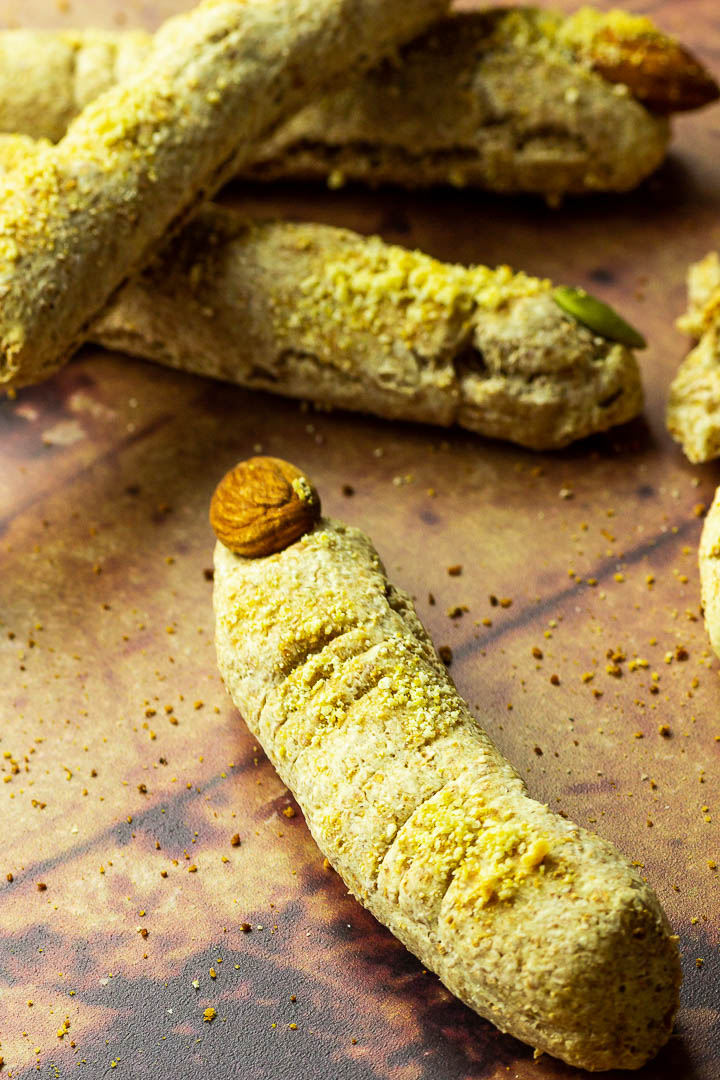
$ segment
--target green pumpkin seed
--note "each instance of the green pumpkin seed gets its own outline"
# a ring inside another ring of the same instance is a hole
[[[555,302],[563,311],[571,316],[578,322],[603,337],[622,344],[630,348],[641,349],[647,347],[647,342],[643,336],[623,319],[611,307],[582,289],[564,286],[554,288],[552,295]]]

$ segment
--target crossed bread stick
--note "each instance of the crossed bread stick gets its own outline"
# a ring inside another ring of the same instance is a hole
[[[655,893],[615,847],[531,800],[519,775],[497,750],[458,695],[417,616],[410,597],[390,583],[372,542],[359,530],[319,516],[319,500],[308,479],[287,463],[258,457],[235,468],[218,486],[210,512],[216,535],[214,593],[218,663],[229,693],[283,780],[297,798],[314,839],[357,898],[470,1007],[528,1044],[585,1069],[638,1068],[666,1042],[672,1028],[680,976],[677,947]]]
[[[0,384],[17,385],[33,382],[61,364],[85,338],[88,327],[128,277],[143,267],[167,232],[177,228],[226,179],[237,161],[250,159],[271,129],[356,64],[368,61],[422,29],[446,9],[444,0],[206,0],[190,13],[168,21],[158,33],[147,63],[85,107],[56,146],[45,147],[7,175],[0,187]]]
[[[536,449],[554,449],[633,418],[642,408],[640,373],[632,350],[602,338],[563,313],[553,300],[551,284],[508,269],[452,265],[345,230],[316,224],[252,223],[226,209],[208,203],[142,274],[123,288],[111,310],[89,329],[89,338],[98,344],[194,373],[269,392],[390,418],[453,425]],[[0,163],[37,151],[37,143],[25,137],[0,136]]]
[[[630,189],[658,166],[666,151],[670,131],[667,122],[647,109],[666,114],[703,105],[717,97],[717,84],[689,53],[655,28],[649,19],[615,11],[607,15],[587,8],[567,18],[556,12],[521,7],[459,14],[445,20],[369,74],[350,80],[342,91],[303,110],[261,147],[254,162],[238,161],[239,171],[256,178],[329,177],[334,184],[346,179],[399,183],[412,187],[442,183],[467,184],[499,191],[536,191],[552,198],[571,192]],[[119,33],[96,31],[45,32],[23,30],[0,33],[0,131],[23,133],[58,140],[77,111],[149,59],[153,37],[138,31]]]

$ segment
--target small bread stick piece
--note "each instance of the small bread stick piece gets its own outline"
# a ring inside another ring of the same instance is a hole
[[[551,284],[505,268],[461,267],[348,231],[315,224],[246,224],[238,215],[208,206],[140,277],[128,285],[109,314],[90,330],[92,341],[148,359],[253,388],[389,418],[452,425],[536,449],[552,449],[629,420],[642,409],[642,387],[633,351],[597,335],[564,313],[553,300]]]
[[[88,327],[127,278],[144,266],[168,231],[174,230],[232,174],[234,161],[249,160],[272,128],[357,64],[368,63],[427,26],[447,8],[444,0],[206,0],[190,13],[168,21],[157,34],[147,63],[86,107],[56,146],[46,147],[4,178],[0,191],[0,384],[21,385],[37,380],[61,364],[84,339]]]
[[[688,276],[689,310],[677,322],[678,328],[699,340],[681,364],[670,388],[666,414],[666,421],[669,432],[682,447],[689,460],[694,463],[704,463],[720,456],[720,259],[714,251],[690,268]]]
[[[565,193],[629,189],[655,169],[664,156],[669,138],[668,124],[647,109],[666,114],[707,104],[718,96],[717,83],[681,45],[659,31],[649,19],[620,12],[603,13],[586,8],[568,18],[551,11],[523,8],[455,14],[401,51],[395,59],[354,80],[340,94],[309,107],[276,134],[260,152],[257,165],[239,165],[257,178],[297,176],[396,182],[413,187],[451,182],[502,191],[539,192],[555,199]],[[66,31],[50,32],[20,30],[0,33],[0,130],[59,140],[76,111],[148,58],[153,37],[141,32]]]
[[[653,890],[613,845],[562,818],[529,797],[522,780],[481,729],[458,694],[418,618],[409,595],[391,584],[370,539],[357,529],[321,516],[313,485],[286,487],[289,517],[297,497],[314,501],[307,533],[276,554],[245,558],[230,549],[256,535],[255,508],[267,500],[282,519],[280,488],[275,459],[259,458],[240,465],[221,482],[214,497],[211,518],[222,517],[226,544],[216,544],[214,586],[218,663],[230,696],[301,807],[313,837],[355,896],[463,1001],[503,1030],[573,1065],[588,1069],[638,1068],[665,1043],[671,1032],[680,979],[677,945]],[[227,531],[229,506],[240,507],[235,535]]]
[[[715,494],[713,502],[704,521],[699,550],[699,565],[702,602],[705,626],[714,652],[720,658],[720,487]]]

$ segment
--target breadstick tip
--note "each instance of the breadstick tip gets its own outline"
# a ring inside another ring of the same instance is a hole
[[[690,51],[672,37],[661,32],[649,18],[620,11],[600,12],[590,8],[582,8],[567,19],[562,34],[577,45],[593,69],[609,82],[626,86],[631,94],[652,111],[664,114],[697,109],[718,100],[720,89],[715,79]]]

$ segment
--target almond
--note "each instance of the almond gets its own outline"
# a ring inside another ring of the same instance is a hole
[[[668,113],[696,109],[717,100],[720,95],[719,85],[689,51],[677,42],[661,33],[648,32],[624,36],[612,27],[604,27],[595,34],[588,50],[588,59],[593,69],[608,81],[626,85],[632,95],[653,112]]]
[[[305,474],[287,461],[271,457],[255,457],[240,463],[222,479],[213,496],[210,509],[210,523],[218,539],[229,549],[239,555],[255,558],[269,555],[284,549],[312,529],[320,515],[320,502],[317,492]]]

